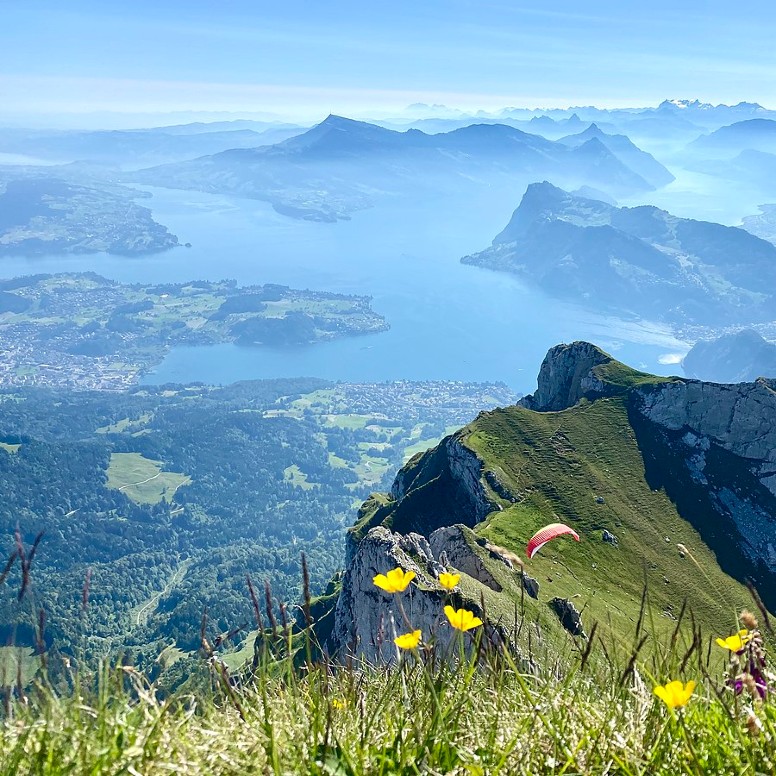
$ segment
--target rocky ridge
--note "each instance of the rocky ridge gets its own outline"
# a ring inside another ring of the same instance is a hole
[[[597,200],[576,196],[546,182],[530,184],[507,225],[485,250],[462,258],[462,263],[513,273],[552,296],[603,308],[683,325],[690,323],[718,326],[722,323],[750,325],[771,320],[776,288],[776,246],[739,228],[678,217],[652,206],[616,207]]]
[[[627,375],[633,386],[629,393],[630,408],[652,424],[663,443],[678,449],[691,479],[707,489],[717,511],[737,528],[738,544],[752,563],[765,565],[771,574],[776,574],[776,514],[753,499],[740,487],[732,487],[708,470],[713,449],[729,452],[750,476],[749,492],[756,482],[776,498],[776,381],[762,378],[750,383],[722,384],[676,379],[639,384],[639,372]],[[524,406],[543,412],[567,409],[580,399],[606,395],[624,388],[602,378],[601,368],[618,363],[590,343],[579,342],[553,347],[547,355],[540,370],[537,391],[519,402]]]
[[[536,393],[525,397],[519,403],[526,408],[542,412],[563,410],[574,405],[583,398],[604,395],[608,392],[608,385],[595,374],[595,367],[609,363],[613,360],[591,343],[577,343],[571,347],[559,346],[550,350],[541,365]]]
[[[452,634],[440,614],[446,594],[437,581],[441,570],[456,570],[463,578],[453,600],[484,618],[489,639],[522,648],[516,635],[527,621],[542,623],[545,631],[585,639],[585,608],[600,606],[602,588],[614,599],[622,596],[627,574],[633,575],[631,596],[637,598],[644,579],[634,571],[643,565],[660,584],[668,586],[677,572],[665,554],[673,533],[685,559],[688,549],[715,567],[730,589],[743,590],[743,581],[752,578],[769,608],[776,603],[776,384],[765,380],[733,386],[651,376],[628,368],[588,342],[552,347],[540,368],[537,391],[514,407],[481,414],[474,422],[425,453],[416,455],[399,473],[390,494],[367,500],[349,537],[348,560],[327,649],[342,656],[350,653],[369,660],[395,660],[392,631],[404,632],[410,624],[446,644]],[[528,569],[513,552],[540,525],[555,520],[575,521],[584,542],[557,550],[563,554],[532,560]],[[415,571],[419,580],[406,600],[407,620],[395,600],[373,587],[373,576],[398,566]],[[708,582],[697,583],[698,606],[718,606],[707,600]],[[660,590],[665,614],[670,617],[674,603],[671,595]],[[609,442],[613,448],[605,463],[592,458]],[[629,455],[628,470],[612,471]],[[587,588],[585,580],[599,591],[595,599]],[[684,594],[691,595],[691,584],[683,580]]]

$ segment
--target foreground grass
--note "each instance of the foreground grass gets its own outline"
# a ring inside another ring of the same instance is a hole
[[[521,673],[508,659],[475,668],[468,664],[428,668],[410,658],[399,670],[316,667],[300,674],[282,665],[262,670],[255,681],[224,693],[216,687],[212,697],[172,697],[162,701],[133,669],[120,668],[104,672],[92,698],[76,689],[65,699],[41,687],[23,703],[16,703],[0,729],[0,774],[252,774],[564,774],[587,773],[646,774],[772,774],[776,766],[776,705],[758,704],[751,712],[730,693],[721,692],[711,679],[702,681],[687,708],[671,712],[655,698],[651,682],[632,672],[625,681],[610,669],[576,669],[564,677]]]

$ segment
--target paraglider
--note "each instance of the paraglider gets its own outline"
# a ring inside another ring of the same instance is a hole
[[[560,523],[554,523],[546,526],[533,535],[526,546],[526,555],[530,559],[548,542],[560,536],[567,535],[571,535],[577,542],[581,541],[579,535],[567,525]]]

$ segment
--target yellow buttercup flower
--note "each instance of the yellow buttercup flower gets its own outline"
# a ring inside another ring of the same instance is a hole
[[[448,605],[444,607],[444,611],[451,626],[456,629],[464,632],[482,625],[482,620],[475,616],[471,611],[463,609],[455,610],[452,606]]]
[[[415,572],[410,571],[406,572],[398,566],[385,574],[378,574],[372,579],[375,585],[386,592],[391,593],[403,592],[415,576]]]
[[[716,643],[721,647],[729,650],[733,652],[738,652],[742,650],[750,638],[749,633],[745,628],[736,633],[724,639],[720,638],[716,638]]]
[[[459,583],[461,578],[460,574],[444,573],[440,573],[438,580],[441,586],[451,592]]]
[[[331,704],[333,708],[339,710],[346,708],[346,702],[340,699],[336,698],[332,700]]]
[[[663,686],[658,686],[654,688],[654,692],[670,709],[681,708],[687,704],[694,691],[696,685],[696,681],[688,681],[685,686],[681,681],[675,680]]]
[[[419,644],[421,637],[421,630],[416,630],[401,635],[395,638],[394,642],[399,648],[407,650],[415,649]]]

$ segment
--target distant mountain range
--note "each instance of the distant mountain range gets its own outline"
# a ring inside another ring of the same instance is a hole
[[[670,172],[650,154],[640,149],[626,136],[606,133],[594,123],[579,133],[562,138],[558,141],[573,148],[577,148],[595,138],[600,142],[627,167],[635,172],[655,188],[663,187],[676,179]]]
[[[706,133],[726,125],[751,119],[776,119],[776,112],[764,108],[758,104],[742,102],[736,105],[714,105],[696,100],[665,100],[656,107],[606,109],[593,106],[577,106],[564,109],[539,109],[507,108],[491,113],[480,111],[472,115],[445,110],[428,110],[414,118],[377,122],[396,128],[415,127],[427,132],[445,132],[475,123],[502,123],[553,139],[582,130],[592,122],[607,132],[625,134],[639,142],[653,141],[661,146],[667,142],[678,148]]]
[[[750,185],[764,190],[770,197],[774,196],[773,182],[776,177],[776,154],[752,149],[748,149],[741,152],[729,162],[722,172],[725,176],[735,181],[745,182]]]
[[[554,295],[599,308],[624,310],[677,323],[701,323],[719,325],[725,322],[750,322],[772,317],[776,298],[776,247],[742,229],[677,217],[655,207],[618,208],[603,202],[577,197],[546,182],[530,185],[507,227],[494,239],[490,248],[461,260],[465,263],[515,273]]]
[[[635,118],[650,116],[680,115],[699,124],[708,125],[715,124],[719,126],[748,118],[776,116],[776,111],[771,111],[756,103],[743,102],[733,105],[704,103],[699,100],[677,99],[665,99],[656,107],[601,108],[593,106],[571,106],[567,108],[529,108],[507,107],[495,112],[478,111],[472,115],[452,110],[443,105],[415,105],[408,108],[408,114],[422,115],[426,118],[433,117],[459,119],[511,119],[527,121],[537,118],[546,117],[553,120],[564,120],[576,116],[580,121],[589,122],[614,117],[631,117]]]
[[[776,119],[757,118],[731,124],[720,128],[709,134],[698,138],[687,147],[689,152],[717,158],[726,158],[731,159],[743,152],[753,150],[772,154],[776,154]]]
[[[401,120],[375,121],[379,126],[404,131],[411,128],[420,130],[428,134],[444,133],[476,124],[499,124],[509,126],[550,139],[557,139],[564,135],[584,130],[591,122],[582,121],[578,115],[573,114],[567,118],[555,119],[545,115],[539,115],[523,120],[503,115],[497,118],[488,115],[480,116],[451,116],[439,115],[413,120],[409,123]]]
[[[695,125],[710,128],[715,128],[738,121],[754,118],[776,118],[776,111],[769,110],[756,103],[741,102],[734,105],[704,103],[698,100],[676,99],[666,99],[656,107],[606,109],[593,106],[575,106],[564,109],[553,109],[537,111],[529,111],[507,108],[492,117],[497,118],[511,117],[526,120],[540,114],[555,120],[563,120],[575,115],[585,122],[612,121],[638,121],[653,118],[664,119],[677,118]]]
[[[301,132],[303,128],[290,125],[275,125],[249,121],[202,123],[138,130],[76,131],[0,129],[0,154],[17,154],[48,161],[65,163],[73,161],[81,161],[137,168],[166,162],[179,161],[234,148],[250,148],[277,143]]]
[[[773,198],[776,175],[776,119],[766,118],[758,118],[734,123],[697,138],[684,149],[683,164],[687,169],[733,182],[739,186],[745,186],[756,192],[765,200]],[[756,231],[758,218],[752,218],[746,228],[761,236],[771,238],[776,235],[772,225],[768,235]]]
[[[609,136],[597,127],[588,130],[589,136],[570,136],[560,143],[501,124],[475,124],[441,134],[427,134],[414,128],[403,132],[331,115],[326,120],[302,134],[267,148],[231,150],[194,160],[147,169],[136,174],[131,180],[153,185],[239,195],[272,202],[281,213],[317,220],[333,220],[349,216],[353,211],[369,206],[383,196],[431,196],[439,193],[473,195],[483,188],[503,187],[509,192],[542,178],[570,187],[593,186],[614,197],[650,190],[673,178],[663,166],[624,138]]]
[[[771,378],[776,377],[776,345],[768,341],[750,328],[733,333],[724,335],[716,339],[696,342],[683,361],[683,368],[688,377],[724,383],[752,382],[761,377]]]

